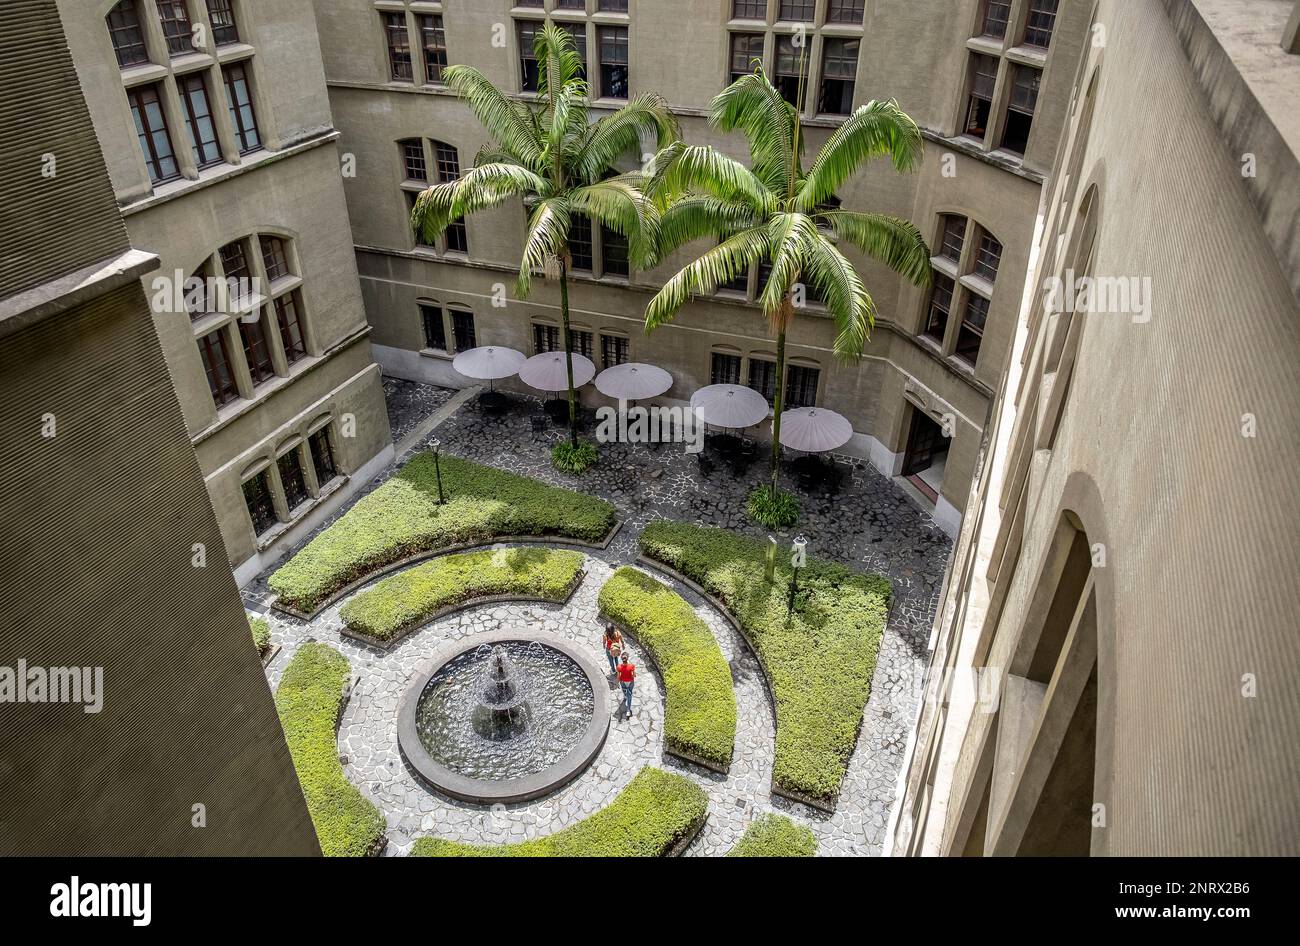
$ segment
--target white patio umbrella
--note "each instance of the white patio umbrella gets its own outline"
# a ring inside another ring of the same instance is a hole
[[[605,369],[595,379],[595,386],[600,393],[612,398],[633,401],[657,396],[664,393],[672,386],[673,380],[671,374],[663,369],[653,365],[638,363],[626,363]]]
[[[745,386],[730,384],[715,384],[697,390],[691,397],[690,404],[696,415],[707,424],[727,428],[745,428],[758,423],[768,417],[769,407],[764,397],[756,391]]]
[[[784,446],[806,452],[825,452],[841,446],[851,438],[853,431],[851,424],[845,417],[833,411],[815,407],[804,407],[782,412],[780,439]]]
[[[453,360],[453,368],[459,373],[469,378],[490,381],[507,378],[518,374],[525,361],[525,357],[522,352],[507,347],[497,346],[481,346],[458,353]]]
[[[564,351],[542,353],[526,359],[518,370],[519,377],[528,385],[542,391],[555,391],[568,390],[568,380]],[[591,381],[595,374],[595,367],[589,358],[575,352],[572,356],[573,370],[573,386],[577,388]]]

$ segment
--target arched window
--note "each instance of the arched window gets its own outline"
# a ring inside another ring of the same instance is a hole
[[[936,229],[932,287],[923,317],[920,334],[935,343],[945,355],[953,354],[973,366],[977,361],[1002,253],[1002,242],[972,218],[959,214],[941,214]]]
[[[122,0],[108,14],[106,18],[109,33],[119,66],[123,68],[149,62],[149,57],[146,47],[140,17],[139,0]]]

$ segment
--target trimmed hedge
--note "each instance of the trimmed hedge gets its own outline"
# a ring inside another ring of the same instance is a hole
[[[667,747],[726,768],[732,759],[736,722],[736,704],[730,668],[710,630],[684,599],[658,580],[627,566],[618,569],[602,588],[598,599],[600,611],[640,641],[649,651],[662,676],[666,693],[664,732]]]
[[[656,857],[665,855],[697,829],[707,813],[708,797],[701,787],[686,777],[651,767],[644,767],[608,806],[587,818],[554,834],[519,843],[499,846],[478,846],[428,837],[418,838],[411,851],[412,856],[435,857]]]
[[[577,551],[537,548],[516,548],[470,552],[440,557],[385,578],[348,601],[339,612],[349,630],[387,643],[412,626],[418,625],[443,608],[486,596],[515,594],[563,602],[583,566],[585,556]]]
[[[311,611],[347,584],[411,555],[432,552],[455,545],[481,543],[505,536],[560,536],[592,543],[600,541],[615,525],[615,508],[608,502],[455,457],[441,456],[440,465],[446,504],[439,504],[434,458],[428,453],[415,456],[394,476],[360,500],[270,577],[269,586],[285,604],[302,611]]]
[[[660,520],[646,526],[639,538],[642,553],[677,570],[716,596],[742,625],[761,662],[775,701],[777,725],[773,780],[776,787],[827,804],[834,802],[853,750],[870,690],[890,598],[890,582],[881,576],[855,573],[840,565],[811,557],[799,576],[799,593],[793,616],[787,619],[787,599],[790,576],[789,557],[782,557],[773,584],[765,580],[763,543],[731,532]]]
[[[249,621],[252,637],[255,647],[259,654],[264,657],[270,646],[270,640],[271,632],[269,623],[265,617],[249,617]]]
[[[742,837],[726,856],[731,857],[815,857],[817,850],[817,840],[811,829],[784,816],[773,813],[766,813],[752,821]]]
[[[349,662],[342,654],[321,642],[304,643],[286,667],[274,700],[322,851],[327,856],[363,856],[376,853],[382,845],[386,824],[383,814],[346,778],[338,757],[336,727],[350,671]]]

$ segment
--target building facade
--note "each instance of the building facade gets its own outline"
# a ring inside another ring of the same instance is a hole
[[[317,24],[333,113],[355,173],[344,178],[363,294],[377,358],[388,374],[453,386],[465,384],[449,363],[460,348],[497,343],[534,353],[558,344],[558,287],[538,281],[527,301],[512,298],[525,220],[521,205],[473,215],[434,246],[419,246],[406,221],[414,194],[469,167],[486,140],[473,116],[440,81],[449,62],[475,66],[512,97],[530,97],[531,36],[547,17],[571,29],[584,56],[596,114],[646,90],[661,93],[682,122],[684,137],[747,159],[742,138],[712,131],[705,120],[710,99],[758,58],[792,101],[797,93],[798,60],[807,52],[809,78],[802,110],[811,155],[853,108],[875,98],[895,98],[926,132],[927,153],[920,171],[900,177],[883,161],[867,167],[842,189],[844,207],[890,213],[916,222],[934,247],[934,289],[922,291],[849,248],[881,313],[862,361],[848,366],[832,358],[833,327],[812,303],[790,331],[787,404],[820,404],[844,413],[857,431],[848,448],[897,480],[953,534],[967,498],[993,395],[1010,349],[1043,178],[1052,165],[1090,10],[1084,0],[705,0],[497,0],[426,2],[316,0]],[[577,347],[601,368],[630,359],[660,364],[675,376],[666,402],[684,402],[697,387],[721,380],[749,384],[770,398],[775,388],[775,345],[754,302],[763,272],[687,305],[672,324],[645,336],[643,310],[658,286],[704,247],[689,246],[649,273],[630,268],[622,238],[599,229],[576,242],[571,302]]]
[[[133,245],[157,253],[161,266],[145,280],[159,336],[236,575],[243,585],[392,460],[392,448],[380,377],[360,292],[336,144],[310,0],[60,0],[59,7],[94,128]]]
[[[1100,0],[1093,13],[1086,54],[1075,73],[1055,165],[1040,209],[1025,302],[937,621],[927,690],[893,816],[893,853],[940,855],[1217,855],[1300,854],[1300,666],[1295,659],[1297,582],[1300,577],[1299,371],[1300,247],[1295,229],[1300,191],[1295,97],[1300,85],[1300,5],[1286,0],[1245,5],[1209,0]]]

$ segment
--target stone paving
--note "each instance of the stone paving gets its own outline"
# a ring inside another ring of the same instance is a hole
[[[449,389],[390,377],[383,377],[383,385],[393,442],[397,443],[409,433],[423,420],[444,404],[455,392]]]
[[[339,637],[338,602],[308,624],[272,612],[273,640],[285,647],[269,669],[272,685],[298,645],[309,637],[338,645],[361,680],[341,722],[340,747],[349,776],[382,808],[389,822],[389,854],[404,853],[423,832],[488,844],[548,834],[604,807],[646,762],[681,771],[700,782],[711,797],[709,823],[686,854],[709,856],[725,853],[756,814],[776,809],[814,828],[822,855],[879,854],[910,724],[915,716],[928,639],[950,545],[948,538],[898,487],[863,461],[840,457],[847,478],[836,499],[806,500],[798,530],[810,540],[810,553],[890,577],[894,596],[864,721],[835,812],[830,815],[769,794],[774,734],[772,707],[754,654],[723,618],[689,590],[675,585],[713,630],[733,669],[739,712],[735,763],[726,777],[662,754],[662,698],[657,680],[647,671],[639,675],[635,718],[625,721],[616,713],[606,746],[586,773],[555,794],[528,804],[490,809],[452,800],[419,785],[401,760],[396,741],[396,708],[410,680],[442,642],[505,627],[530,626],[563,635],[590,647],[601,663],[594,598],[611,569],[634,560],[636,535],[650,520],[669,518],[719,526],[761,537],[766,532],[747,521],[744,497],[763,477],[766,466],[759,461],[741,481],[720,470],[705,478],[681,446],[601,445],[602,464],[580,478],[557,473],[550,465],[549,447],[564,434],[557,428],[535,436],[527,418],[538,404],[522,398],[517,409],[499,420],[483,417],[471,401],[436,429],[445,451],[608,499],[615,504],[625,524],[607,552],[588,554],[587,577],[568,605],[483,605],[429,624],[386,654]],[[437,406],[447,399],[443,391],[417,384],[405,393],[409,403]],[[267,600],[264,579],[245,590],[250,602]],[[391,468],[367,486],[372,489],[391,475]],[[645,656],[633,645],[644,672]],[[618,702],[611,682],[611,706]]]

